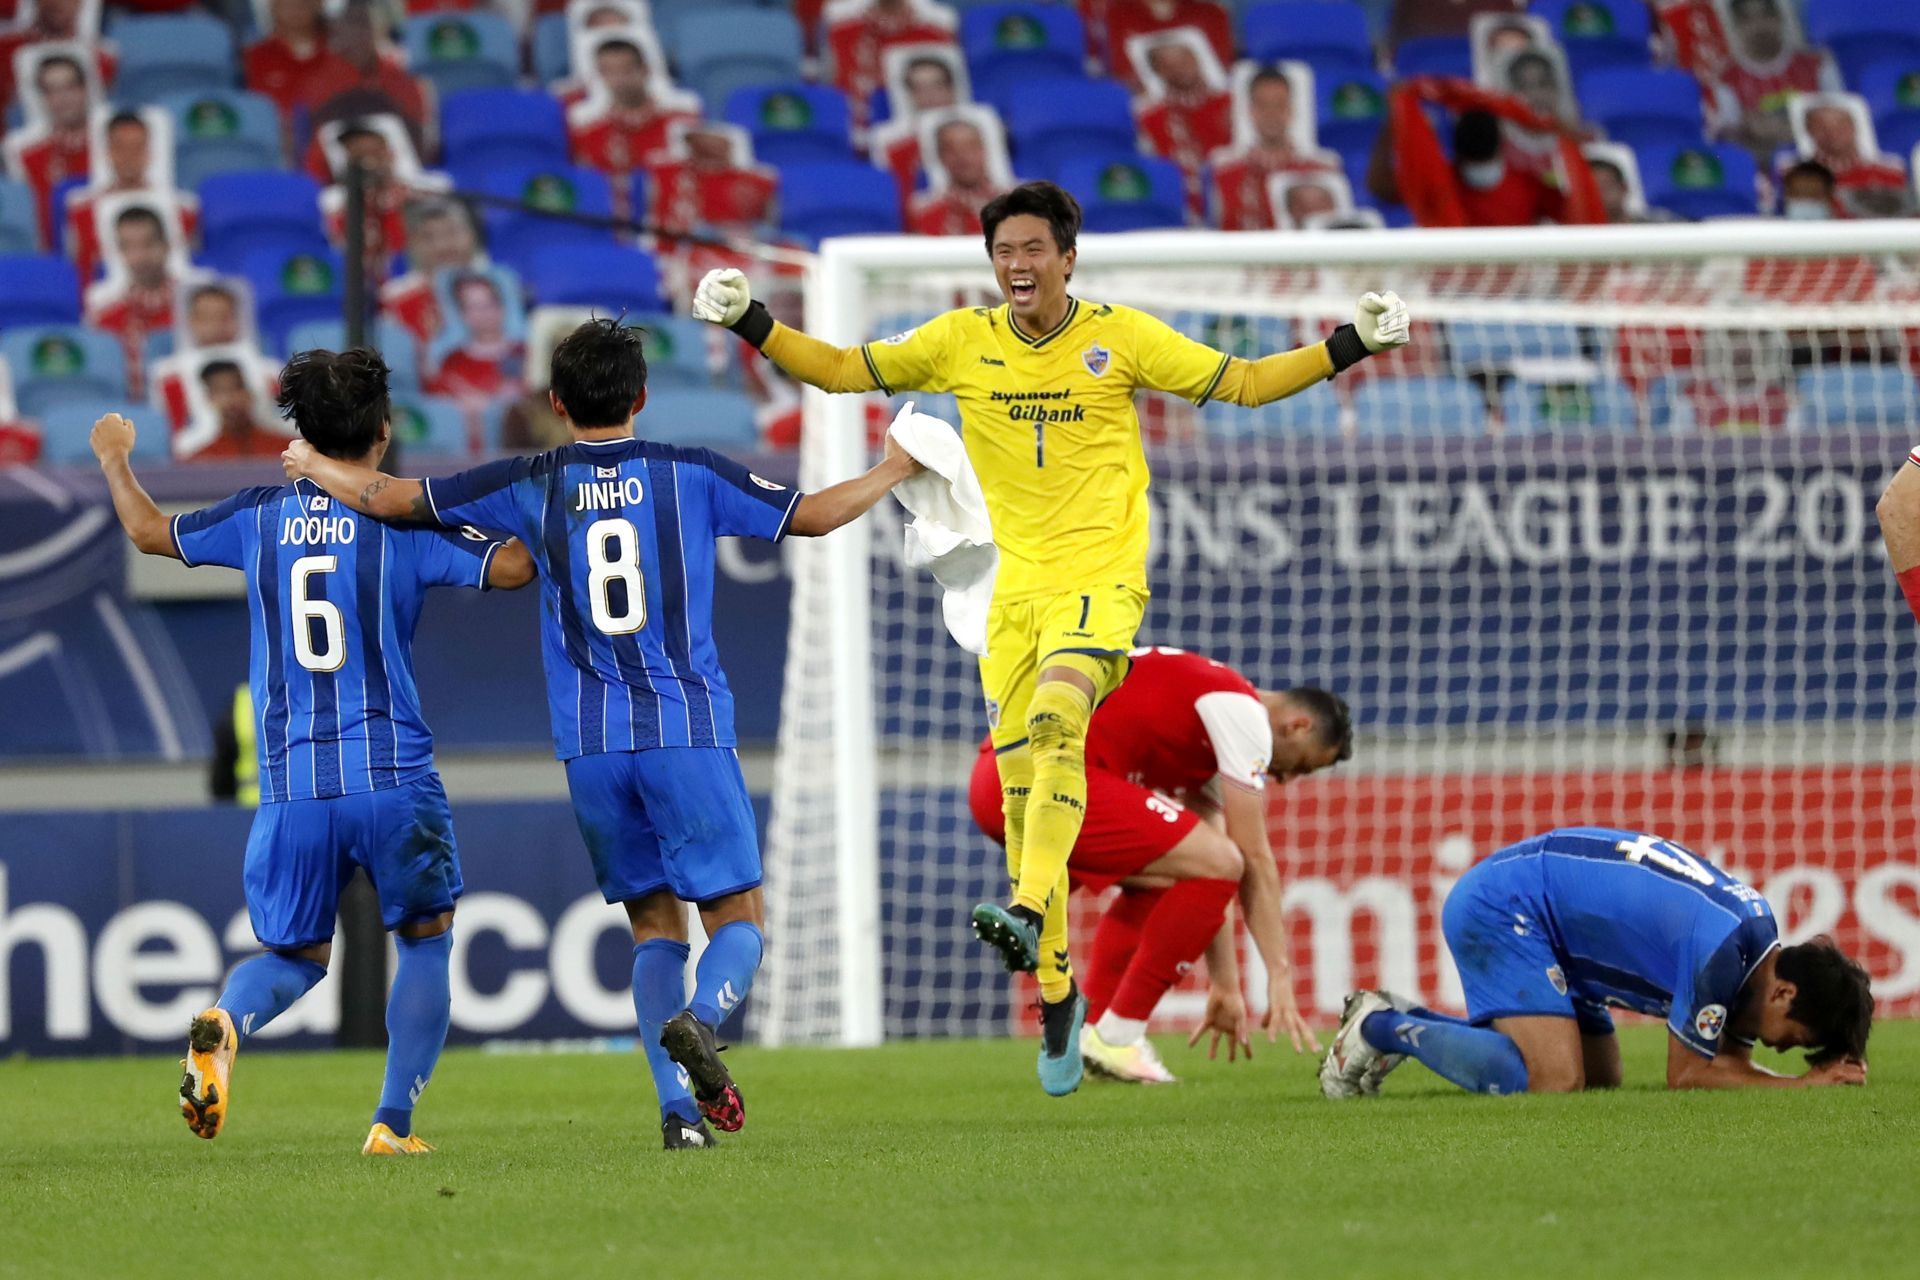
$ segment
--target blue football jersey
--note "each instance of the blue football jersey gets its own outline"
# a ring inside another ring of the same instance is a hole
[[[1777,922],[1764,896],[1678,844],[1657,836],[1609,828],[1562,828],[1495,854],[1493,860],[1537,859],[1543,892],[1542,905],[1571,993],[1666,1018],[1671,1032],[1697,1052],[1710,1057],[1719,1050],[1723,1029],[1737,1007],[1743,985],[1762,959],[1779,944]]]
[[[777,541],[785,535],[800,495],[706,449],[690,450],[628,437],[614,440],[576,442],[537,456],[506,459],[426,483],[427,502],[442,524],[470,524],[519,536],[532,551],[543,579],[542,652],[557,756],[563,760],[590,754],[671,746],[735,746],[733,702],[712,637],[711,612],[717,536],[748,536]]]
[[[177,516],[170,522],[174,546],[187,566],[218,564],[245,571],[252,633],[250,671],[262,803],[327,798],[394,788],[432,768],[431,737],[422,717],[412,666],[411,644],[426,588],[437,585],[485,588],[490,561],[502,544],[473,530],[389,526],[354,512],[305,479],[295,484],[247,489],[210,508]]]

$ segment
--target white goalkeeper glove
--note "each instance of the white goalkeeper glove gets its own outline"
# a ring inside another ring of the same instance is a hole
[[[749,285],[744,273],[735,268],[712,269],[702,279],[697,289],[692,306],[692,314],[700,320],[728,327],[735,325],[746,313],[752,300]]]
[[[1410,338],[1410,316],[1406,305],[1393,291],[1383,293],[1369,292],[1361,297],[1356,306],[1354,324],[1357,334],[1370,354],[1406,345]]]

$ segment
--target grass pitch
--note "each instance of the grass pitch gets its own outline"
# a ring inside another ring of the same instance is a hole
[[[1890,1023],[1875,1031],[1873,1083],[1864,1090],[1671,1095],[1659,1089],[1664,1034],[1643,1026],[1624,1033],[1629,1087],[1612,1095],[1494,1099],[1464,1096],[1409,1063],[1378,1102],[1324,1103],[1307,1062],[1263,1044],[1254,1063],[1211,1063],[1177,1043],[1162,1046],[1183,1084],[1154,1090],[1094,1084],[1063,1102],[1039,1094],[1029,1042],[921,1043],[863,1052],[738,1050],[728,1055],[749,1102],[749,1128],[719,1151],[664,1154],[638,1057],[448,1054],[419,1117],[438,1154],[417,1160],[364,1160],[357,1155],[380,1080],[379,1055],[242,1053],[228,1130],[212,1144],[191,1138],[170,1100],[179,1075],[170,1060],[0,1062],[0,1276],[355,1276],[679,1277],[1194,1276],[1912,1276],[1920,1266],[1920,1023]]]

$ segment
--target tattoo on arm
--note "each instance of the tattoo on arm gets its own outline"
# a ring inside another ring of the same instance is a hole
[[[375,498],[391,484],[391,478],[382,478],[368,484],[359,494],[358,503],[361,509],[365,511],[370,508]]]
[[[427,500],[424,483],[419,492],[413,497],[408,518],[413,521],[423,523],[433,522],[433,513]]]

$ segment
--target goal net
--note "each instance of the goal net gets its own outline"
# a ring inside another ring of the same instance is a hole
[[[1728,224],[1510,231],[1086,237],[1072,288],[1077,297],[1140,307],[1232,355],[1253,356],[1313,341],[1347,319],[1361,291],[1393,288],[1413,309],[1413,344],[1286,401],[1254,410],[1142,395],[1139,408],[1154,475],[1151,601],[1139,643],[1189,648],[1235,666],[1263,689],[1317,683],[1351,703],[1358,733],[1354,760],[1271,792],[1271,827],[1286,889],[1298,992],[1324,1018],[1352,986],[1378,984],[1454,1007],[1460,992],[1439,940],[1439,907],[1451,882],[1478,856],[1552,826],[1595,822],[1668,834],[1747,878],[1771,898],[1791,939],[1829,931],[1870,967],[1883,1010],[1920,1011],[1920,896],[1912,703],[1917,639],[1880,548],[1873,503],[1916,436],[1920,224]],[[1005,894],[1003,855],[972,826],[965,790],[986,723],[973,660],[946,636],[935,584],[902,566],[901,511],[889,502],[864,532],[793,547],[794,605],[768,845],[769,954],[754,1027],[763,1040],[862,1044],[902,1036],[1000,1034],[1019,1027],[1027,996],[970,937],[970,906]],[[841,344],[886,337],[951,307],[999,302],[978,241],[862,240],[829,242],[806,280],[809,330]],[[801,483],[816,487],[868,465],[874,406],[808,392]],[[902,395],[927,411],[958,421],[946,396]],[[1195,986],[1161,1007],[1175,1021],[1193,1015]],[[1249,1000],[1264,1003],[1261,965],[1248,965]],[[1098,904],[1076,900],[1078,945]]]

